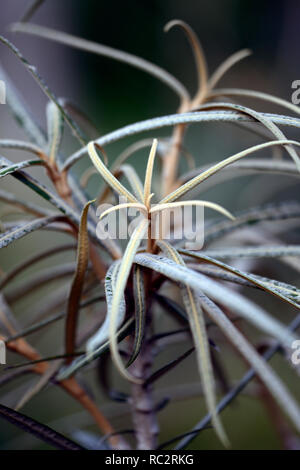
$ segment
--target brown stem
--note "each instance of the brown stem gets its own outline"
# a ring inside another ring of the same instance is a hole
[[[152,272],[149,270],[144,270],[144,280],[146,296],[146,318],[143,343],[139,354],[132,366],[134,376],[142,380],[142,383],[138,383],[132,384],[131,402],[133,423],[136,437],[138,450],[154,450],[157,446],[157,440],[159,429],[155,410],[155,406],[152,393],[152,386],[146,383],[147,378],[150,376],[153,362],[154,351],[153,350],[153,344],[148,341],[148,337],[152,326],[151,303],[151,296]],[[151,216],[149,216],[148,242],[147,251],[153,253],[155,242],[151,237]]]
[[[179,154],[186,126],[185,124],[179,124],[174,129],[170,151],[168,152],[163,161],[163,171],[162,175],[163,193],[164,196],[168,194],[173,190],[176,183],[177,175]]]
[[[154,450],[157,446],[157,439],[159,431],[152,392],[152,385],[132,384],[132,390],[131,401],[133,422],[137,441],[137,450]],[[145,340],[139,355],[134,363],[134,374],[135,376],[144,380],[150,375],[153,361],[153,346]]]

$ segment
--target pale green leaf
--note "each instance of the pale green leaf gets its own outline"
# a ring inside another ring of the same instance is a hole
[[[138,254],[135,258],[135,262],[143,266],[159,272],[169,278],[176,282],[183,283],[195,290],[201,289],[214,300],[222,305],[226,306],[228,309],[251,323],[261,330],[277,339],[283,344],[289,346],[295,339],[294,335],[289,332],[285,325],[273,318],[261,307],[255,304],[249,299],[236,292],[226,288],[222,285],[213,281],[207,277],[183,266],[178,265],[170,260],[156,255],[144,254]]]
[[[90,142],[87,147],[90,158],[92,162],[100,174],[110,187],[119,194],[127,199],[130,203],[139,203],[135,196],[128,191],[115,177],[108,169],[104,164],[95,149],[95,145],[99,148],[95,142]]]
[[[189,181],[165,197],[160,201],[160,204],[170,203],[176,200],[181,197],[189,191],[193,189],[201,183],[213,175],[227,166],[235,162],[240,159],[250,155],[250,154],[268,147],[284,145],[285,144],[291,144],[295,145],[300,146],[300,143],[293,141],[284,140],[280,141],[273,141],[257,145],[237,153],[230,157],[229,157],[214,165],[210,168],[199,175],[193,178]]]
[[[209,298],[198,291],[199,299],[203,308],[210,317],[222,330],[232,344],[236,347],[246,360],[253,368],[259,377],[294,424],[299,432],[300,430],[300,408],[283,383],[264,360],[249,343],[228,318],[223,313],[219,307],[212,302]]]
[[[126,371],[123,363],[118,351],[116,335],[118,323],[120,304],[122,300],[130,271],[137,251],[143,238],[147,232],[149,223],[147,219],[143,219],[135,229],[129,241],[123,256],[118,273],[116,281],[116,290],[112,300],[111,306],[109,330],[110,347],[111,349],[113,359],[121,374],[128,380],[139,383],[141,381],[134,377]]]
[[[227,447],[229,445],[227,437],[220,420],[216,412],[216,406],[217,402],[215,392],[215,384],[209,348],[209,343],[206,331],[205,321],[202,309],[199,302],[196,291],[183,284],[181,289],[183,301],[187,312],[190,325],[190,327],[197,353],[198,366],[205,397],[208,409],[212,416],[212,420],[218,435],[222,443]],[[185,266],[185,263],[179,253],[168,243],[163,241],[162,241],[157,244],[169,258],[179,265]]]

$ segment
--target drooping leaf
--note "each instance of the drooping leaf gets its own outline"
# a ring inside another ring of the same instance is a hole
[[[257,145],[249,148],[243,151],[237,153],[232,156],[225,159],[213,166],[199,175],[193,178],[165,197],[160,201],[160,204],[164,204],[169,203],[175,201],[213,175],[227,166],[242,158],[243,158],[252,153],[266,148],[274,146],[278,146],[286,144],[291,144],[295,145],[300,146],[300,142],[285,140],[278,141],[273,141]]]
[[[68,300],[66,324],[65,336],[66,354],[71,356],[75,352],[76,335],[79,306],[84,284],[86,270],[88,265],[89,247],[89,241],[87,229],[87,219],[89,206],[95,201],[89,201],[85,206],[82,212],[79,229],[77,253],[76,270],[74,275]],[[66,361],[70,363],[70,360]]]
[[[294,424],[299,432],[300,430],[300,410],[299,406],[295,400],[291,395],[283,383],[273,371],[244,337],[235,327],[232,323],[223,313],[217,305],[212,302],[209,298],[200,292],[198,292],[201,304],[206,312],[215,323],[221,328],[224,333],[244,357],[249,364],[250,364],[284,411]]]
[[[221,422],[216,412],[216,405],[215,384],[212,364],[210,354],[208,337],[207,337],[205,321],[202,309],[198,300],[197,291],[183,284],[181,288],[182,297],[188,316],[191,330],[197,354],[198,365],[205,398],[208,409],[212,415],[212,420],[217,434],[224,445],[228,448],[229,442]],[[169,258],[179,265],[185,266],[184,260],[178,252],[167,241],[161,241],[157,244]]]
[[[225,306],[230,310],[253,324],[258,328],[276,338],[284,344],[290,345],[295,339],[283,324],[270,316],[260,307],[237,292],[232,291],[206,277],[187,268],[179,265],[168,259],[156,255],[144,254],[138,254],[135,258],[135,262],[143,266],[159,272],[169,278],[176,282],[183,283],[195,290],[200,289],[208,295],[214,300]]]
[[[45,155],[43,149],[34,144],[24,141],[9,139],[0,139],[0,148],[13,149],[21,150],[33,153],[41,158],[46,156]]]
[[[179,26],[183,30],[187,37],[190,43],[194,56],[196,66],[197,74],[197,93],[193,99],[193,103],[197,104],[202,100],[206,93],[207,87],[208,75],[206,59],[201,45],[197,36],[193,30],[186,22],[179,20],[172,20],[166,24],[164,30],[167,32],[175,26]]]
[[[244,374],[241,380],[228,391],[226,395],[222,398],[218,404],[218,412],[221,412],[223,410],[240,394],[256,375],[254,368],[251,368]],[[180,442],[176,447],[176,451],[185,448],[197,434],[209,424],[211,419],[209,414],[203,418],[196,425],[193,429],[193,434],[187,437],[183,438]],[[281,343],[276,343],[268,348],[261,358],[264,361],[269,361],[281,348]],[[288,327],[291,332],[295,331],[299,328],[300,324],[300,313],[297,317],[292,320]]]
[[[234,96],[252,98],[261,100],[276,104],[292,111],[297,114],[300,114],[299,107],[286,100],[276,97],[267,93],[252,90],[232,88],[225,88],[223,89],[215,89],[210,93],[210,97],[214,98],[224,96]]]
[[[248,107],[242,106],[237,104],[227,103],[221,103],[211,104],[207,104],[201,105],[201,109],[226,109],[238,111],[254,118],[258,122],[259,122],[267,129],[268,129],[273,136],[277,137],[278,140],[283,140],[287,138],[280,129],[269,117],[265,116],[258,112]],[[297,153],[293,147],[289,145],[285,145],[286,150],[294,161],[299,171],[300,171],[300,159]]]
[[[207,207],[219,212],[232,220],[236,219],[235,218],[231,213],[224,208],[218,204],[207,201],[200,201],[197,200],[193,201],[183,201],[171,203],[160,203],[152,208],[151,207],[150,213],[156,213],[161,211],[175,208],[180,207],[196,206]]]
[[[188,266],[192,269],[198,271],[203,274],[213,278],[235,283],[244,286],[259,289],[260,287],[256,284],[245,279],[235,274],[229,272],[222,269],[217,269],[201,264],[188,263]],[[255,278],[259,281],[264,282],[272,287],[276,291],[285,296],[294,302],[298,304],[300,303],[300,290],[295,286],[267,278],[252,274],[250,275]],[[249,275],[249,272],[244,274]]]
[[[239,51],[238,51],[230,56],[222,63],[218,67],[211,76],[208,81],[208,85],[210,90],[212,90],[221,79],[227,72],[229,70],[238,62],[252,54],[252,51],[248,49],[243,49]],[[209,98],[211,95],[211,93],[209,93]]]
[[[293,162],[272,160],[268,159],[250,159],[244,161],[242,160],[238,161],[227,167],[223,168],[222,172],[216,174],[212,177],[202,183],[197,189],[197,194],[198,194],[220,184],[232,179],[252,175],[262,175],[286,176],[299,179],[300,175]],[[207,170],[210,166],[205,165],[204,167],[196,168],[181,176],[179,181],[180,185],[183,184],[192,178],[199,175],[203,172]]]
[[[0,179],[10,174],[28,167],[40,165],[45,165],[44,161],[40,159],[36,160],[28,160],[21,162],[8,166],[4,164],[2,164],[2,160],[0,157]]]
[[[149,223],[147,219],[143,219],[136,227],[128,243],[122,259],[120,265],[116,278],[115,285],[115,291],[110,306],[108,303],[108,311],[107,318],[109,318],[109,326],[108,330],[112,357],[120,373],[128,380],[135,382],[140,382],[137,378],[131,376],[125,368],[119,353],[118,351],[116,335],[121,311],[121,318],[124,314],[125,307],[124,302],[124,293],[130,271],[133,263],[134,257],[148,228]],[[95,340],[92,343],[94,349],[96,345]],[[91,342],[89,342],[89,347],[91,346]],[[97,345],[99,347],[99,341]]]
[[[87,343],[86,350],[87,348],[87,354],[91,354],[98,348],[108,340],[109,336],[109,326],[111,319],[110,317],[111,313],[111,305],[113,297],[115,290],[115,286],[117,275],[120,265],[120,261],[115,261],[109,268],[106,274],[105,279],[105,292],[107,307],[107,313],[105,319],[100,328],[95,335],[92,336]],[[120,327],[123,322],[125,317],[125,301],[123,297],[120,303],[118,323]]]
[[[147,216],[147,209],[145,205],[140,203],[125,203],[121,204],[118,204],[108,209],[101,213],[100,218],[100,220],[111,213],[115,211],[124,209],[129,208],[134,208],[142,212]]]
[[[130,357],[127,363],[126,367],[128,367],[134,362],[140,351],[144,334],[145,325],[146,319],[146,312],[145,289],[142,269],[138,266],[135,266],[133,273],[133,288],[135,311],[135,335],[133,349]]]
[[[300,311],[300,305],[291,298],[293,295],[297,298],[299,294],[292,289],[287,287],[283,288],[283,286],[276,288],[274,282],[266,281],[261,280],[259,277],[240,271],[240,270],[222,262],[214,259],[206,255],[203,255],[192,251],[184,250],[179,250],[181,254],[186,254],[200,260],[205,261],[209,263],[219,267],[236,275],[250,282],[276,297],[277,297],[295,307]]]
[[[241,112],[221,110],[216,111],[212,110],[204,111],[192,112],[176,114],[155,118],[131,124],[100,137],[95,142],[102,147],[126,137],[148,131],[151,131],[165,127],[171,127],[181,124],[211,122],[230,122],[234,123],[255,122],[257,121]],[[300,127],[300,119],[288,116],[278,115],[267,113],[258,113],[262,116],[276,124],[282,126]],[[78,161],[87,154],[87,147],[83,147],[68,158],[65,162],[62,168],[67,171]]]
[[[32,34],[42,37],[74,47],[111,58],[129,64],[146,72],[155,77],[167,85],[183,100],[187,99],[190,96],[184,86],[174,77],[166,71],[156,65],[149,62],[141,58],[119,50],[70,35],[69,34],[41,26],[25,23],[18,23],[12,26],[14,31]]]

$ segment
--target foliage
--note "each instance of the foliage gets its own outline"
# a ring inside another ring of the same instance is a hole
[[[171,440],[182,439],[176,448],[183,448],[211,422],[224,446],[230,446],[230,430],[224,429],[219,413],[238,395],[255,375],[287,417],[293,429],[300,431],[300,406],[267,360],[278,351],[288,351],[296,336],[295,331],[299,326],[300,290],[294,285],[238,269],[233,260],[248,259],[259,261],[271,257],[299,270],[294,260],[300,253],[299,245],[285,245],[277,232],[272,243],[262,228],[259,242],[247,245],[240,234],[245,233],[250,238],[265,221],[299,220],[299,204],[286,202],[265,207],[252,208],[246,213],[233,215],[220,204],[201,199],[187,199],[191,190],[197,195],[207,187],[214,188],[221,182],[248,173],[282,174],[297,178],[300,167],[298,152],[300,142],[287,138],[280,128],[300,126],[298,117],[259,112],[227,99],[253,98],[276,104],[297,115],[300,109],[288,102],[265,93],[234,88],[216,88],[223,76],[239,61],[250,55],[248,50],[239,51],[222,63],[210,77],[201,45],[193,30],[182,21],[172,21],[165,28],[180,27],[190,42],[194,55],[198,79],[198,90],[192,98],[187,88],[168,72],[139,57],[41,26],[28,23],[34,6],[13,29],[118,60],[149,73],[174,91],[180,101],[177,113],[132,124],[91,141],[86,138],[62,99],[57,99],[37,71],[7,39],[0,38],[3,45],[9,48],[24,65],[47,96],[47,131],[40,129],[15,91],[5,71],[0,68],[0,74],[7,84],[7,102],[16,120],[28,135],[29,141],[0,140],[0,147],[30,152],[34,157],[17,164],[1,156],[0,178],[14,178],[51,205],[51,209],[19,199],[13,194],[1,189],[0,198],[8,207],[14,206],[18,212],[16,220],[1,223],[0,249],[41,229],[58,231],[75,241],[36,253],[4,273],[1,278],[0,331],[7,348],[25,359],[0,376],[1,388],[24,375],[26,390],[14,406],[19,409],[47,387],[60,387],[78,401],[98,426],[104,438],[99,448],[127,449],[131,446],[149,449],[171,445],[159,441],[157,422],[158,409],[153,399],[153,383],[195,351],[203,394],[209,414],[193,430]],[[259,136],[262,142],[228,157],[224,156],[214,165],[180,174],[179,163],[183,156],[193,165],[193,157],[185,152],[183,144],[187,125],[206,122],[234,123]],[[205,248],[194,251],[183,248],[185,240],[157,240],[151,237],[152,214],[163,213],[173,208],[200,205],[218,212],[220,217],[206,224]],[[117,432],[82,384],[85,372],[100,366],[103,385],[112,398],[131,405],[134,438],[128,440],[123,431]],[[116,240],[98,238],[96,234],[98,219],[97,204],[113,201],[118,194],[126,200],[101,213],[100,219],[125,208],[137,209],[142,216],[125,248]],[[217,396],[223,364],[217,367],[212,353],[217,348],[226,348],[225,338],[252,369],[218,402]],[[22,328],[14,315],[14,302],[17,298],[61,278],[68,289],[68,295],[54,287],[30,324]],[[80,446],[18,412],[1,405],[0,416],[58,448],[76,449]],[[65,340],[60,352],[44,359],[26,338],[34,332],[44,337],[55,323],[62,320],[65,324]],[[265,292],[290,306],[298,315],[289,326],[246,295],[251,287]],[[77,263],[65,264],[26,277],[21,288],[7,289],[14,279],[41,260],[48,260],[56,254],[74,250],[77,246]],[[114,163],[108,163],[103,149],[107,144],[146,132],[156,132],[156,139],[143,139],[128,147]],[[131,384],[131,396],[126,396],[111,389],[104,364],[109,353],[122,378]],[[189,345],[189,350],[154,372],[153,363],[158,355],[177,340]],[[143,184],[134,167],[127,162],[134,153],[147,146],[151,146]],[[256,339],[247,338],[246,322],[276,342],[261,356]],[[63,157],[62,136],[65,124],[69,126],[79,143],[79,149],[71,156]],[[161,308],[184,327],[179,330],[160,331]],[[271,157],[247,159],[250,155],[280,148],[292,161]],[[152,181],[156,154],[160,156],[161,169],[158,173],[160,194],[152,194]],[[73,167],[76,162],[89,156],[91,165],[78,181]],[[98,194],[89,194],[89,178],[99,172],[103,184]],[[30,174],[40,164],[49,180],[49,188]],[[162,139],[157,135],[162,127],[173,127],[173,132],[169,139]],[[209,336],[210,321],[217,327],[220,346]],[[33,385],[25,380],[33,375],[40,377]],[[83,315],[80,311],[88,308],[91,314]],[[79,433],[69,437],[79,440]],[[231,237],[235,244],[227,247]],[[58,307],[66,310],[57,313]]]

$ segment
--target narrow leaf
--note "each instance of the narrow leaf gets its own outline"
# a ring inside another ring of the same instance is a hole
[[[127,372],[118,351],[116,335],[118,314],[121,302],[135,255],[147,231],[149,223],[147,219],[143,219],[135,229],[126,248],[121,262],[116,281],[116,292],[112,300],[111,307],[111,319],[109,327],[109,332],[110,346],[113,359],[120,372],[126,379],[136,383],[140,383],[140,380],[134,377]]]
[[[44,151],[41,148],[34,144],[24,141],[9,139],[0,139],[0,148],[14,149],[26,151],[30,152],[40,157],[41,158],[45,157]]]
[[[99,330],[96,334],[92,336],[87,343],[87,350],[88,354],[92,354],[94,350],[98,348],[108,340],[109,336],[109,327],[111,320],[111,305],[112,301],[115,291],[117,274],[119,270],[120,265],[120,261],[116,261],[111,265],[106,274],[105,281],[105,292],[107,307],[107,313],[104,321]],[[123,297],[120,304],[118,320],[117,322],[119,327],[123,323],[125,316],[125,301]]]
[[[281,290],[277,289],[274,284],[268,281],[262,281],[257,277],[247,273],[243,272],[238,269],[216,260],[205,255],[199,254],[195,252],[191,252],[183,250],[179,250],[180,252],[209,263],[219,267],[236,275],[250,282],[264,290],[269,293],[277,297],[295,307],[300,311],[300,305],[289,297]],[[297,295],[293,290],[287,292],[291,295],[292,294]]]
[[[300,146],[300,143],[293,141],[284,140],[280,141],[273,141],[257,145],[237,153],[232,156],[225,159],[210,168],[199,175],[193,178],[189,181],[168,195],[160,201],[160,204],[170,203],[176,200],[181,197],[189,191],[197,186],[211,176],[230,164],[250,154],[268,147],[284,145],[289,143],[295,145]]]
[[[99,156],[96,151],[95,147],[99,148],[98,144],[94,142],[90,142],[87,147],[90,158],[92,162],[103,178],[112,189],[132,203],[139,203],[135,196],[130,193],[115,177],[108,169],[104,164]]]
[[[146,319],[146,310],[145,293],[145,289],[142,269],[138,266],[135,266],[133,273],[133,288],[135,311],[135,336],[132,354],[131,355],[126,366],[128,367],[134,362],[140,351],[142,342],[144,335],[144,331]]]
[[[194,55],[197,73],[198,79],[197,93],[193,100],[193,103],[198,104],[205,95],[207,87],[208,76],[207,65],[203,49],[201,45],[197,36],[193,30],[188,24],[183,21],[179,20],[173,20],[168,22],[164,29],[167,32],[175,26],[179,26],[185,33],[191,45],[192,50]]]
[[[238,111],[254,118],[258,122],[259,122],[275,136],[279,140],[287,139],[284,134],[274,122],[267,117],[258,112],[257,112],[250,108],[243,106],[235,104],[229,103],[219,103],[215,104],[205,104],[200,107],[203,109],[226,109]],[[300,160],[298,155],[292,146],[288,145],[285,145],[286,150],[294,161],[299,171],[300,171]]]
[[[209,343],[206,330],[204,315],[197,296],[197,292],[187,286],[181,287],[183,301],[189,318],[190,327],[197,353],[198,366],[207,406],[209,411],[212,415],[212,420],[217,434],[224,445],[228,447],[229,443],[225,432],[216,412],[216,406],[217,402],[215,392],[215,384],[212,365],[209,348]],[[164,241],[157,243],[166,255],[176,263],[185,267],[185,264],[180,254],[168,243]]]
[[[143,200],[145,205],[147,205],[151,192],[152,179],[153,173],[154,159],[155,159],[158,142],[157,139],[154,139],[153,142],[150,152],[147,165],[145,177],[144,188],[144,196]]]
[[[88,263],[89,247],[89,242],[87,228],[88,207],[95,201],[89,201],[85,206],[82,212],[79,229],[76,268],[68,300],[66,324],[66,333],[65,340],[66,348],[65,350],[67,355],[73,355],[75,349],[77,324],[80,301],[82,293],[86,271]],[[68,359],[67,363],[71,361]]]
[[[120,166],[119,170],[126,178],[132,189],[134,194],[139,201],[143,203],[143,186],[139,177],[135,170],[132,166],[127,164],[124,164]]]
[[[176,207],[197,206],[207,207],[217,211],[221,213],[232,220],[236,219],[235,218],[231,213],[224,208],[218,204],[207,201],[200,201],[194,200],[196,201],[185,201],[172,203],[168,203],[164,204],[160,203],[157,205],[151,208],[150,213],[155,213],[164,210],[171,209]]]
[[[125,309],[124,302],[124,293],[128,278],[134,258],[142,240],[148,228],[149,223],[147,219],[143,219],[135,229],[129,241],[120,264],[115,283],[115,291],[110,305],[108,303],[108,309],[107,318],[109,318],[109,338],[112,357],[120,373],[128,380],[135,382],[139,382],[136,378],[131,376],[126,370],[118,351],[116,334],[121,310],[122,316]],[[92,337],[92,344],[91,339],[88,345],[88,349],[90,349],[91,345],[95,346],[95,341]]]
[[[279,98],[269,94],[257,91],[249,90],[245,89],[229,88],[225,88],[223,89],[215,89],[210,93],[209,97],[215,98],[221,96],[239,96],[252,98],[261,100],[273,103],[288,109],[292,111],[297,114],[300,114],[300,110],[299,107],[286,100]]]
[[[140,203],[122,203],[124,204],[119,204],[112,207],[108,209],[101,213],[100,218],[100,220],[111,213],[115,211],[120,210],[127,208],[135,208],[147,215],[147,209],[145,205]]]
[[[210,89],[213,89],[216,85],[227,72],[229,70],[238,62],[252,54],[252,51],[248,49],[243,49],[233,54],[224,61],[215,71],[210,78],[208,84]]]
[[[21,162],[8,166],[7,165],[2,163],[2,159],[0,157],[0,179],[10,174],[28,167],[40,165],[45,165],[44,161],[40,159],[36,160],[28,160]]]
[[[232,291],[206,277],[187,268],[179,265],[168,259],[156,255],[144,254],[138,254],[135,258],[135,262],[143,266],[161,273],[176,282],[183,283],[197,291],[199,288],[217,302],[225,306],[230,310],[253,324],[258,328],[276,338],[284,344],[289,346],[296,338],[291,334],[283,324],[270,316],[260,307],[248,299],[237,292]]]
[[[159,117],[150,119],[125,126],[110,133],[100,137],[95,141],[99,146],[104,146],[122,139],[129,136],[151,131],[165,127],[172,127],[176,125],[192,123],[215,122],[233,122],[231,123],[258,122],[255,118],[238,111],[229,111],[225,110],[214,110],[182,113]],[[270,121],[279,125],[300,128],[300,119],[292,117],[267,113],[259,113],[261,117],[265,117]],[[83,147],[77,151],[64,162],[63,169],[68,170],[78,161],[87,154],[87,147]]]
[[[238,350],[252,367],[274,397],[281,407],[289,417],[296,427],[299,432],[300,430],[300,408],[283,383],[256,351],[217,306],[206,296],[198,291],[200,303],[213,321],[219,326],[230,341]]]
[[[189,95],[184,86],[173,76],[163,69],[141,58],[125,52],[100,44],[70,35],[69,34],[41,26],[25,23],[17,23],[12,26],[12,30],[35,35],[80,49],[100,55],[108,57],[118,61],[123,62],[142,70],[148,73],[161,81],[167,85],[183,100],[188,99]]]

